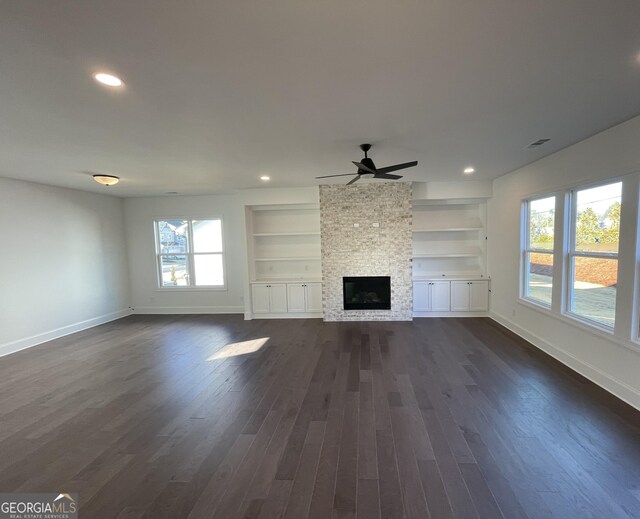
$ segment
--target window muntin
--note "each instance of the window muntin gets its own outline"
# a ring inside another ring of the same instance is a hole
[[[184,287],[225,287],[223,250],[222,225],[221,219],[199,219],[195,220],[177,219],[155,220],[158,274],[159,286],[163,288]]]
[[[574,191],[572,195],[572,231],[569,261],[568,312],[573,315],[612,329],[615,324],[615,315],[621,200],[622,182],[608,184]]]
[[[551,306],[553,282],[553,259],[555,212],[555,196],[526,201],[526,228],[525,247],[523,253],[524,279],[523,294],[525,298],[546,306]]]

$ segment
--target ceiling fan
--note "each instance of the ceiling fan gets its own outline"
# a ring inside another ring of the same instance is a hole
[[[364,175],[372,175],[373,178],[395,180],[402,178],[402,176],[389,174],[391,172],[416,166],[418,161],[414,161],[380,168],[377,169],[372,159],[368,158],[367,153],[371,148],[371,144],[361,144],[360,147],[366,156],[360,162],[352,161],[358,168],[357,173],[320,176],[315,179],[345,176],[350,176],[355,175],[355,177],[346,184],[348,185],[352,184],[358,180]]]

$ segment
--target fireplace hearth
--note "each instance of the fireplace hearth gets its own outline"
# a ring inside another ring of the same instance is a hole
[[[343,284],[344,310],[391,310],[391,302],[390,276],[361,276],[359,277],[343,277]]]

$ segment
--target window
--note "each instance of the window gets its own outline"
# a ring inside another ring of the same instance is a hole
[[[225,287],[223,252],[222,223],[220,219],[176,220],[155,220],[156,246],[159,287]]]
[[[622,183],[618,182],[600,186],[572,191],[572,222],[571,243],[569,253],[569,263],[568,312],[577,316],[613,329],[615,321],[616,297]]]
[[[523,252],[524,279],[523,294],[525,298],[547,306],[551,305],[553,281],[553,259],[554,237],[555,207],[555,196],[532,200],[525,202],[526,212],[526,223],[525,246]]]

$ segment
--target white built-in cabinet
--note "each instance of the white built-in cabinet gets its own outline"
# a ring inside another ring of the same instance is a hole
[[[322,283],[287,283],[288,312],[309,312],[313,313],[322,312]]]
[[[260,283],[258,284],[252,284],[252,291],[253,313],[259,314],[280,313],[284,313],[288,311],[287,306],[287,285],[282,283]]]
[[[480,280],[474,281],[451,281],[451,311],[456,312],[470,312],[487,311],[489,302],[488,295],[488,281]]]
[[[450,283],[447,281],[415,281],[413,284],[413,291],[414,311],[419,312],[448,312],[450,309]]]
[[[292,204],[286,205],[246,206],[248,263],[252,313],[264,317],[318,317],[322,315],[322,300],[320,232],[320,217],[319,206]]]
[[[413,281],[414,316],[443,315],[463,315],[467,313],[488,311],[489,297],[489,281],[487,277],[486,244],[486,199],[445,199],[440,200],[414,200],[412,205]]]
[[[413,286],[414,316],[476,314],[488,311],[489,293],[486,259],[486,200],[482,199],[418,200],[413,202]],[[247,241],[250,294],[249,313],[261,317],[322,317],[322,284],[319,207],[310,205],[246,206]]]
[[[251,283],[252,313],[264,317],[270,314],[275,317],[290,317],[319,316],[322,312],[322,282],[291,282],[289,283]]]

